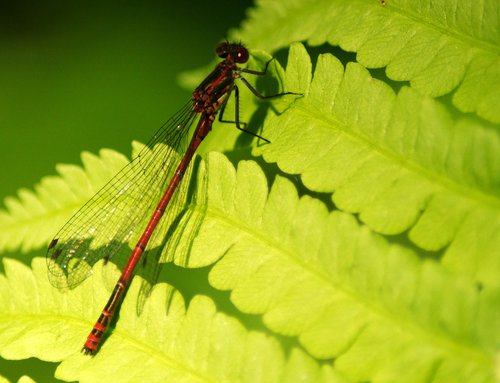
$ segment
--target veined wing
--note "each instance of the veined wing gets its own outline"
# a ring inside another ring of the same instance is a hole
[[[47,254],[47,264],[51,283],[58,288],[73,288],[88,277],[94,264],[101,259],[109,260],[124,247],[135,244],[166,188],[181,158],[190,137],[191,128],[197,116],[190,101],[160,129],[134,159],[119,172],[80,209],[73,216],[60,230],[50,244]]]

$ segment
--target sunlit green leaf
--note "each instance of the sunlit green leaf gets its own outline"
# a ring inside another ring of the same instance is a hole
[[[500,138],[498,131],[469,118],[453,118],[440,103],[405,87],[396,95],[388,85],[375,79],[359,64],[349,63],[345,69],[336,58],[328,54],[320,55],[313,75],[310,71],[311,65],[309,56],[301,45],[295,45],[291,51],[286,76],[288,89],[298,89],[306,94],[281,115],[270,114],[262,133],[273,143],[256,148],[255,153],[262,154],[267,161],[276,163],[285,173],[300,174],[304,185],[315,192],[333,193],[332,199],[336,206],[344,211],[359,214],[359,218],[375,231],[391,235],[409,231],[408,236],[418,246],[431,252],[444,249],[443,262],[452,269],[469,275],[483,282],[498,285],[500,236]]]
[[[353,381],[396,380],[418,382],[436,381],[492,382],[496,363],[494,350],[498,343],[500,295],[496,289],[479,290],[473,282],[450,273],[435,261],[422,260],[414,253],[399,245],[392,245],[357,222],[352,215],[340,212],[329,213],[322,203],[307,196],[300,198],[292,184],[283,178],[277,178],[268,194],[265,176],[254,162],[241,162],[236,170],[223,156],[214,153],[208,157],[208,200],[207,215],[193,246],[189,266],[196,267],[218,261],[210,273],[210,282],[217,288],[231,291],[231,299],[240,310],[247,313],[263,315],[264,323],[275,332],[289,336],[296,336],[309,353],[319,359],[335,358],[335,367]]]
[[[296,41],[308,42],[312,47],[324,44],[339,45],[344,51],[355,52],[357,61],[370,69],[385,67],[388,78],[399,81],[409,81],[412,87],[430,96],[439,96],[453,92],[453,104],[463,112],[472,112],[492,122],[500,123],[500,58],[499,53],[500,31],[499,4],[497,0],[487,0],[480,2],[465,0],[447,1],[415,0],[295,0],[285,1],[259,0],[241,29],[233,31],[232,38],[240,39],[250,45],[271,51],[285,47]]]
[[[0,307],[1,314],[0,329],[0,352],[2,357],[8,359],[19,359],[34,357],[50,361],[62,361],[56,372],[56,378],[68,381],[78,380],[82,382],[136,382],[140,381],[157,382],[171,381],[180,382],[275,382],[279,381],[300,382],[345,382],[331,367],[323,366],[296,347],[287,356],[278,340],[259,331],[249,331],[236,319],[217,311],[216,306],[208,297],[195,296],[186,308],[183,297],[170,286],[163,284],[156,286],[141,315],[137,316],[135,308],[140,283],[138,279],[133,284],[122,307],[119,321],[97,355],[92,358],[79,353],[84,340],[109,292],[102,280],[118,278],[118,272],[109,266],[102,272],[102,264],[96,265],[94,276],[75,289],[68,292],[59,292],[50,285],[46,277],[45,260],[35,257],[32,270],[16,261],[4,260],[6,275],[0,278],[0,297],[11,296]]]

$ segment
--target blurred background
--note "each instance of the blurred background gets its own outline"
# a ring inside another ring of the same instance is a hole
[[[102,147],[112,148],[130,156],[131,140],[147,141],[160,126],[190,98],[190,91],[179,86],[177,79],[180,73],[207,65],[215,58],[214,49],[217,43],[225,38],[228,30],[239,26],[252,2],[248,0],[212,2],[197,0],[187,2],[147,1],[36,1],[0,1],[0,208],[4,207],[3,201],[6,196],[13,195],[21,187],[31,188],[41,177],[55,173],[55,163],[69,163],[80,164],[80,152],[86,150],[96,153]]]
[[[213,61],[215,45],[226,37],[228,30],[239,26],[252,2],[248,0],[211,2],[204,0],[194,0],[187,2],[161,1],[43,1],[26,0],[21,2],[0,0],[0,208],[4,207],[4,197],[15,194],[20,187],[31,189],[43,176],[56,174],[54,166],[58,163],[81,164],[80,154],[84,149],[95,153],[103,147],[112,148],[130,156],[132,140],[147,141],[162,124],[190,98],[191,91],[178,86],[178,77],[180,73],[205,66]],[[37,381],[47,382],[54,381],[53,374],[57,365],[34,359],[15,361],[0,358],[0,375],[15,381],[26,371]]]

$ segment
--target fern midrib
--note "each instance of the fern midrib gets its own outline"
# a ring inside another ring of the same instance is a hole
[[[434,328],[429,329],[408,320],[403,320],[395,315],[388,309],[382,306],[373,304],[374,300],[365,299],[355,290],[347,288],[343,285],[336,283],[326,274],[315,268],[311,268],[309,264],[305,262],[292,250],[288,248],[284,248],[280,243],[268,239],[266,233],[255,230],[255,226],[249,226],[230,218],[222,212],[220,213],[209,206],[206,211],[206,215],[210,214],[215,218],[228,224],[251,236],[270,247],[278,250],[284,260],[289,262],[290,260],[300,268],[308,272],[323,283],[335,290],[340,291],[350,299],[357,302],[369,312],[376,316],[380,317],[385,323],[393,323],[404,332],[414,334],[414,341],[422,339],[433,345],[438,349],[442,349],[448,351],[450,355],[462,355],[463,360],[474,360],[481,364],[491,366],[493,357],[488,358],[481,349],[476,348],[457,342],[451,337],[446,337],[444,333],[436,332]]]
[[[492,52],[496,55],[500,55],[500,46],[484,41],[462,33],[458,30],[451,28],[447,29],[437,22],[432,22],[436,19],[428,18],[424,18],[419,14],[393,5],[389,0],[384,7],[387,8],[421,25],[425,25],[433,29],[437,30],[440,34],[449,36],[451,38],[457,40],[462,41],[472,49],[473,48],[481,47],[483,50]]]
[[[201,374],[199,370],[193,370],[183,364],[178,362],[175,358],[169,357],[165,354],[160,352],[155,348],[150,346],[145,342],[133,337],[129,336],[129,332],[120,329],[116,327],[109,331],[109,335],[118,334],[124,339],[130,343],[135,345],[135,348],[142,351],[146,354],[154,357],[166,365],[189,374],[204,382],[218,383],[216,380]],[[4,323],[8,325],[12,323],[17,324],[23,324],[27,322],[34,322],[33,327],[39,326],[41,321],[45,324],[49,324],[53,322],[57,325],[68,322],[71,326],[84,329],[91,329],[93,324],[89,321],[82,325],[82,321],[67,315],[61,315],[56,312],[57,315],[43,314],[37,315],[30,312],[28,313],[22,313],[18,314],[4,313],[0,316],[0,323]],[[83,346],[84,339],[81,341]]]
[[[371,140],[369,136],[362,135],[353,130],[348,128],[349,124],[343,122],[331,114],[326,117],[318,118],[318,114],[314,106],[310,107],[304,103],[295,103],[295,111],[303,114],[305,119],[313,119],[321,123],[327,131],[334,129],[339,129],[344,134],[359,142],[363,145],[375,151],[381,156],[386,158],[411,172],[431,181],[431,184],[435,184],[445,190],[450,190],[456,194],[461,195],[467,200],[475,200],[478,204],[487,206],[497,211],[500,211],[500,199],[496,196],[489,194],[479,189],[473,189],[467,185],[457,183],[454,179],[441,176],[439,173],[427,171],[427,168],[412,160],[405,159],[398,153],[390,149],[386,149]]]

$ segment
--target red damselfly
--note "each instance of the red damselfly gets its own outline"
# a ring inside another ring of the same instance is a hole
[[[241,80],[255,96],[264,99],[295,93],[287,92],[263,97],[241,74],[266,75],[270,59],[262,72],[238,67],[249,60],[249,52],[242,44],[225,42],[218,45],[215,53],[223,59],[195,90],[191,100],[159,130],[144,149],[72,217],[55,236],[48,247],[47,260],[50,282],[58,288],[74,288],[90,275],[92,266],[100,259],[109,260],[136,235],[140,235],[108,301],[88,337],[82,350],[86,354],[93,354],[97,352],[114,315],[117,311],[134,274],[134,270],[162,219],[198,147],[211,129],[217,113],[221,122],[233,123],[239,129],[268,142],[266,139],[245,129],[246,124],[239,121],[239,92],[235,79]],[[234,90],[235,100],[235,121],[223,120],[223,113],[229,97]],[[189,132],[193,132],[190,141],[186,142]],[[198,115],[198,123],[194,124]]]

